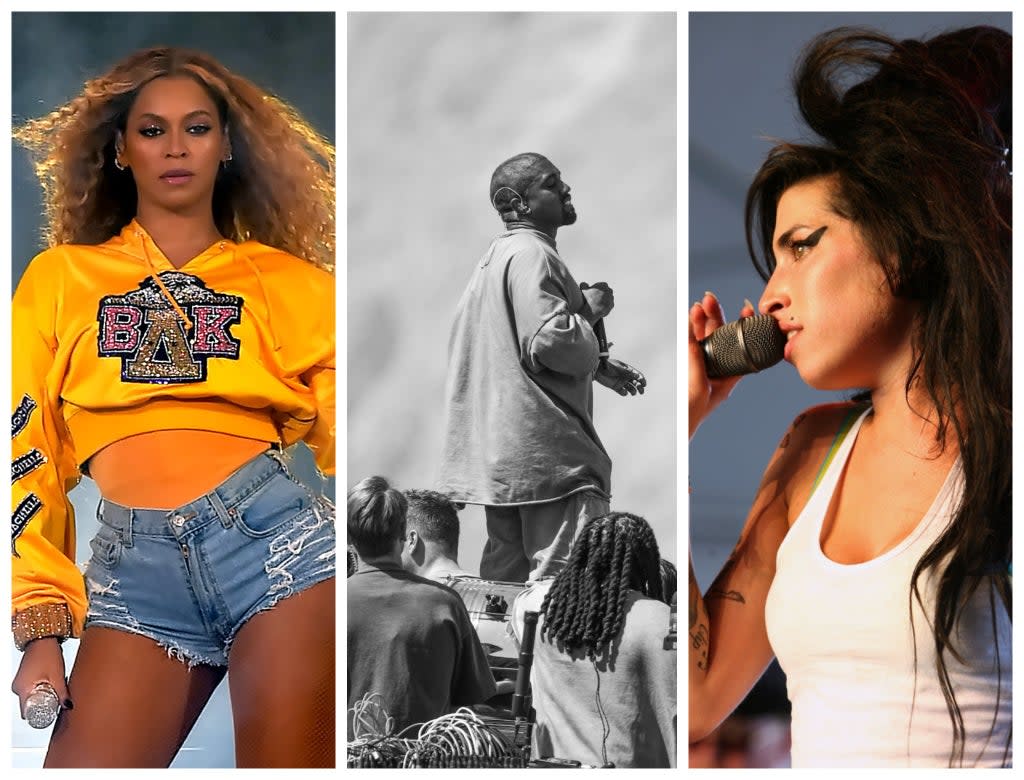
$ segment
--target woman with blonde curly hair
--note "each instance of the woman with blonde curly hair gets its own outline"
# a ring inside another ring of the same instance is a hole
[[[31,722],[39,716],[39,695],[54,694],[60,706],[45,766],[168,766],[224,674],[230,675],[237,766],[334,766],[334,623],[335,534],[333,506],[292,477],[283,450],[304,439],[323,474],[334,473],[334,150],[293,109],[199,51],[154,47],[130,55],[55,112],[18,127],[14,137],[31,151],[45,193],[47,249],[32,260],[13,298],[14,361],[12,570],[14,636],[24,654],[12,687]],[[84,578],[75,565],[75,518],[66,494],[83,473],[93,478],[101,493],[98,530]],[[71,675],[66,682],[60,643],[69,636],[82,638]]]

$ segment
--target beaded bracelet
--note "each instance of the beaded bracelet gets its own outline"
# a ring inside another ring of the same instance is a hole
[[[55,637],[61,642],[72,635],[72,621],[70,612],[66,604],[52,602],[30,606],[15,613],[12,617],[12,627],[16,648],[22,652],[30,641],[45,637]]]

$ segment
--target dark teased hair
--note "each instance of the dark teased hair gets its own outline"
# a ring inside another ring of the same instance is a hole
[[[996,28],[980,26],[954,31],[924,41],[892,39],[867,29],[840,28],[819,36],[807,47],[794,80],[801,115],[824,142],[818,145],[784,143],[772,149],[749,189],[746,206],[747,243],[759,273],[767,280],[776,265],[772,247],[777,205],[784,190],[799,182],[825,176],[835,181],[831,209],[855,223],[885,273],[892,293],[919,305],[913,338],[914,360],[904,389],[919,384],[936,408],[938,442],[944,448],[951,435],[958,445],[964,473],[964,492],[949,527],[923,555],[913,573],[909,598],[923,605],[918,582],[927,570],[937,575],[937,599],[932,624],[939,679],[955,734],[949,764],[963,764],[966,734],[947,668],[947,656],[964,662],[952,640],[962,608],[980,586],[988,590],[998,675],[1002,676],[995,614],[996,594],[1011,616],[1011,288],[1011,35]]]
[[[407,526],[417,531],[423,539],[437,544],[446,555],[453,556],[458,552],[460,526],[456,507],[449,497],[436,491],[428,490],[406,490],[405,495],[408,501]]]
[[[407,501],[402,492],[392,487],[386,479],[380,476],[371,476],[361,481],[349,491],[347,501],[347,524],[348,540],[355,548],[361,558],[374,558],[391,552],[394,542],[405,536]]]
[[[633,589],[653,598],[663,600],[659,549],[653,532],[644,518],[625,512],[612,512],[588,521],[575,541],[566,566],[558,573],[539,610],[546,615],[541,634],[551,640],[562,642],[565,651],[580,649],[593,661],[621,634],[624,622],[627,591]]]

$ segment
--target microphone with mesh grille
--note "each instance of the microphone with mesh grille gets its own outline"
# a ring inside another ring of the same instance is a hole
[[[787,335],[779,328],[775,318],[769,315],[758,315],[743,318],[723,325],[701,342],[703,349],[707,375],[711,378],[718,378],[742,375],[757,372],[774,365],[783,359]]]

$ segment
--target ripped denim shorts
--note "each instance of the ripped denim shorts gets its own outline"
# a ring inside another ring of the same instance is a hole
[[[279,453],[271,450],[246,463],[212,491],[174,510],[134,509],[101,500],[97,513],[101,528],[91,543],[92,554],[85,571],[89,600],[86,626],[103,626],[146,636],[191,667],[197,663],[225,667],[233,638],[251,616],[275,606],[280,600],[336,575],[334,507],[293,478]]]

